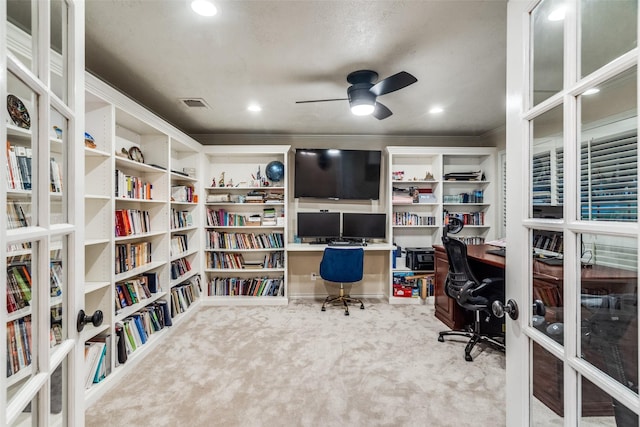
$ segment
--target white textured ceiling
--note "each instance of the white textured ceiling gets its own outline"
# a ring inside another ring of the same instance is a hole
[[[86,0],[86,64],[89,71],[116,87],[189,134],[243,133],[292,134],[460,135],[475,136],[505,125],[506,0],[468,1],[449,0],[433,1],[216,1],[219,13],[210,19],[198,16],[191,11],[188,0]],[[346,97],[346,74],[359,69],[373,69],[383,78],[404,70],[418,78],[417,84],[377,98],[395,114],[384,120],[352,116],[347,101],[301,104],[294,101]],[[211,109],[189,109],[180,102],[180,98],[203,98]],[[258,102],[264,109],[259,113],[249,113],[246,108],[250,102]],[[444,114],[430,115],[427,111],[435,104],[445,108]]]

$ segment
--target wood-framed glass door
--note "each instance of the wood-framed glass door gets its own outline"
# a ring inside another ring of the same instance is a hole
[[[637,112],[638,100],[638,0],[541,0],[508,2],[507,139],[507,241],[525,243],[509,247],[506,272],[507,297],[520,305],[520,317],[507,320],[507,425],[557,426],[637,426],[640,403],[638,392],[638,249],[640,228],[638,224]]]
[[[84,36],[84,4],[70,0],[14,0],[1,3],[0,16],[4,22],[0,34],[2,73],[0,92],[7,103],[0,129],[0,139],[6,142],[0,156],[0,198],[5,210],[0,217],[0,259],[2,263],[0,270],[0,333],[7,343],[1,347],[2,360],[6,361],[5,374],[0,377],[0,426],[82,426],[84,422],[84,390],[79,372],[83,370],[84,354],[77,326],[77,314],[83,301],[82,284],[84,266],[83,249],[83,179],[75,179],[83,174]]]

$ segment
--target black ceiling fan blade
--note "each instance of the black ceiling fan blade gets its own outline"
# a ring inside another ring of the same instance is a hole
[[[376,104],[373,112],[372,115],[379,120],[382,120],[392,115],[393,113],[385,106],[379,102],[376,101]]]
[[[402,71],[380,81],[370,88],[370,91],[377,96],[379,96],[393,92],[403,88],[417,82],[417,79],[412,75],[404,71]]]
[[[297,101],[295,102],[296,104],[307,103],[324,102],[337,101],[345,101],[349,99],[347,98],[335,98],[331,99],[327,99],[315,100]]]

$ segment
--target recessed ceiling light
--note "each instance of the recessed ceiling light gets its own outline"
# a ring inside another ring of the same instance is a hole
[[[216,15],[217,9],[211,1],[207,0],[192,0],[191,5],[192,9],[198,14],[202,16],[206,16],[208,17]]]
[[[551,12],[548,16],[548,20],[551,21],[559,21],[564,20],[566,13],[566,7],[564,6],[559,6]]]
[[[597,88],[591,88],[587,90],[582,94],[587,96],[589,95],[592,95],[598,93],[600,90]]]
[[[250,104],[247,108],[248,111],[254,112],[258,112],[262,111],[262,108],[257,104]]]
[[[445,110],[441,107],[432,107],[429,111],[430,114],[436,114],[441,113]]]

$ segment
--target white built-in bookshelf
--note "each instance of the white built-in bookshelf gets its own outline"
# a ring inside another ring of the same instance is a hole
[[[390,216],[388,233],[391,242],[402,248],[425,248],[441,244],[442,230],[451,215],[455,215],[464,221],[464,228],[456,237],[470,244],[480,244],[495,237],[491,224],[495,209],[496,168],[495,149],[487,147],[404,147],[390,146],[386,148],[389,174],[387,190],[388,202],[388,212]],[[398,256],[395,261],[396,266],[391,273],[390,283],[393,284],[393,276],[399,277],[408,274],[427,276],[434,271],[410,270],[406,264],[406,258]],[[393,287],[389,292],[389,302],[394,303],[418,303],[420,299],[394,296]]]
[[[283,163],[285,174],[288,170],[287,161],[289,146],[266,146],[220,146],[204,147],[204,169],[208,172],[204,194],[205,219],[204,224],[204,274],[206,278],[206,302],[213,304],[287,304],[286,271],[286,245],[287,239],[286,220],[288,200],[286,175],[277,181],[268,179],[266,168],[272,162]]]
[[[85,99],[85,130],[92,141],[84,148],[85,172],[85,279],[84,283],[85,311],[90,315],[99,309],[104,315],[104,323],[98,327],[87,324],[81,336],[89,349],[95,341],[106,344],[102,373],[95,373],[93,382],[88,378],[85,385],[87,403],[91,404],[120,376],[131,370],[137,361],[158,343],[170,328],[185,318],[199,299],[203,289],[201,240],[199,236],[200,211],[198,207],[200,144],[92,76],[87,75]],[[88,355],[86,365],[93,363]]]

